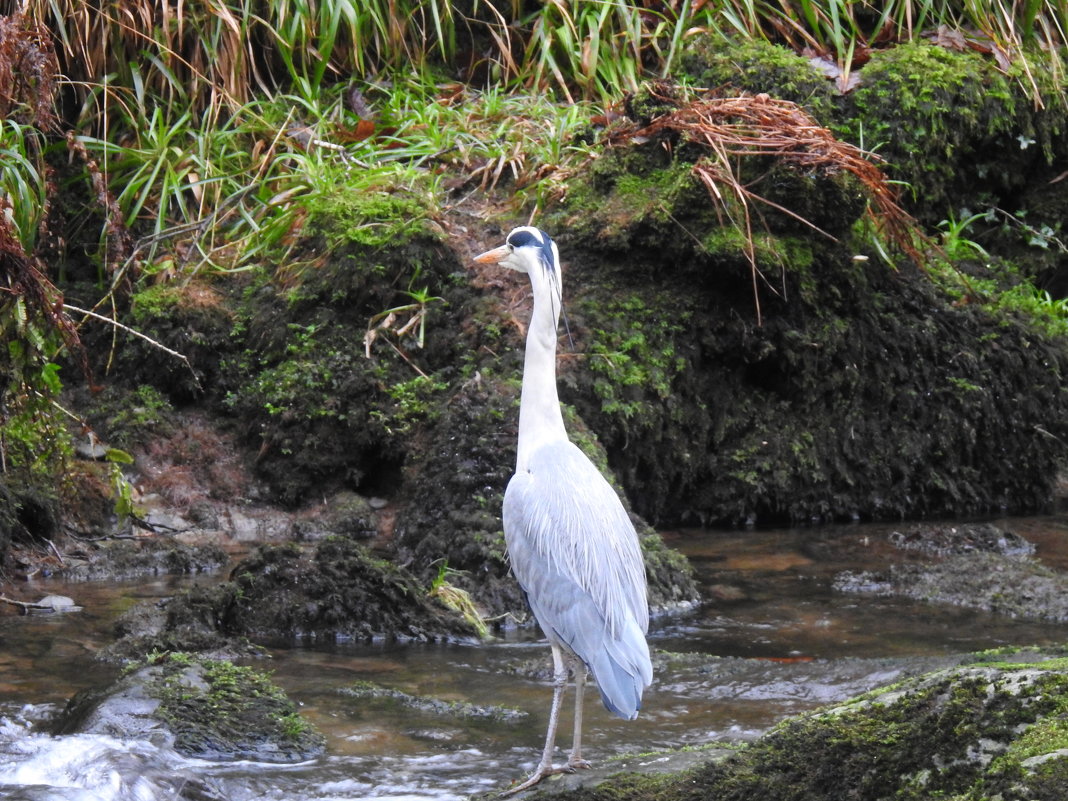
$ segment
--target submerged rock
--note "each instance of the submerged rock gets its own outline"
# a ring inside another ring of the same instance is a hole
[[[72,698],[55,728],[57,734],[87,733],[107,735],[121,739],[148,740],[157,745],[171,747],[189,757],[216,760],[245,759],[266,762],[300,762],[324,752],[325,738],[299,715],[293,702],[264,674],[249,667],[173,653],[157,663],[140,668],[106,689],[85,691]]]
[[[1021,618],[1061,622],[1068,621],[1068,575],[1048,568],[1032,556],[1034,545],[1018,535],[990,524],[952,526],[916,526],[889,534],[889,541],[901,550],[933,557],[931,562],[903,562],[878,571],[844,571],[834,577],[833,586],[837,591],[879,595],[897,595],[927,602],[947,604]]]
[[[1050,569],[1034,558],[1004,556],[986,553],[954,555],[932,565],[894,565],[889,572],[889,584],[893,593],[921,600],[984,610],[1013,617],[1062,622],[1068,621],[1068,576]]]
[[[953,554],[984,552],[1015,556],[1034,554],[1035,546],[1016,533],[991,524],[943,526],[917,525],[891,532],[889,539],[894,546],[904,550],[939,556]]]
[[[352,698],[401,706],[414,711],[436,716],[469,720],[489,720],[506,723],[522,720],[528,716],[526,712],[514,708],[495,705],[477,705],[467,702],[449,701],[427,695],[412,695],[401,690],[381,686],[372,682],[358,682],[338,690],[339,694]]]
[[[124,580],[143,576],[196,574],[215,571],[227,563],[229,556],[216,544],[188,545],[169,538],[157,537],[145,537],[134,540],[116,540],[102,543],[90,551],[86,551],[82,560],[76,561],[63,571],[64,577],[70,580],[96,581],[105,580]]]

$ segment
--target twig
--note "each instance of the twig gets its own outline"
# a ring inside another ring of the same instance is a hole
[[[202,389],[199,379],[186,356],[169,348],[144,334],[113,319],[103,315],[65,303],[64,306],[71,311],[107,323],[120,330],[142,339],[150,344],[182,361],[188,368],[198,389]]]
[[[47,607],[40,604],[19,601],[8,598],[5,594],[0,594],[0,601],[20,608],[24,614],[30,609],[42,609]]]
[[[61,565],[64,566],[66,565],[64,558],[52,540],[47,540],[49,546],[52,552],[56,557]]]
[[[0,601],[18,607],[21,611],[23,615],[28,614],[30,610],[39,610],[53,612],[71,612],[80,611],[84,608],[75,604],[59,606],[51,604],[37,603],[20,601],[8,598],[5,594],[0,594]]]

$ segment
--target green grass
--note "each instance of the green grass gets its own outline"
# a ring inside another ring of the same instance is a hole
[[[574,136],[602,105],[616,101],[646,78],[669,74],[688,38],[711,30],[814,50],[847,74],[855,57],[874,44],[911,40],[939,24],[962,30],[998,59],[1023,65],[1020,80],[1037,93],[1029,76],[1039,68],[1059,74],[1068,13],[1057,0],[1034,0],[1026,4],[970,3],[961,8],[928,0],[894,0],[875,9],[842,0],[675,2],[634,3],[617,0],[544,2],[520,16],[521,4],[476,0],[463,11],[441,0],[329,0],[318,4],[234,0],[221,4],[186,3],[162,17],[159,5],[135,1],[126,15],[93,11],[85,0],[36,0],[28,4],[28,18],[50,28],[71,89],[82,103],[74,132],[100,168],[117,208],[98,235],[103,262],[116,226],[128,227],[134,244],[120,255],[134,275],[175,270],[168,253],[182,249],[181,273],[242,269],[285,244],[301,221],[299,202],[342,181],[362,181],[391,163],[424,172],[431,185],[460,170],[474,188],[490,189],[511,182],[519,205],[541,208],[563,189],[563,179],[586,156]],[[8,120],[0,131],[0,186],[15,214],[14,226],[23,245],[32,248],[48,191],[33,141],[49,135]],[[1024,46],[1045,45],[1049,64],[1028,64]],[[351,102],[354,89],[367,101],[363,110]]]
[[[37,241],[39,228],[47,207],[48,191],[44,164],[41,154],[44,136],[34,126],[22,125],[14,119],[0,119],[0,213],[8,215],[14,235],[26,252],[32,252]]]
[[[0,77],[14,85],[0,100],[0,219],[17,247],[30,256],[41,249],[41,232],[55,194],[49,164],[67,163],[65,136],[76,159],[66,167],[63,188],[87,207],[72,225],[92,224],[101,294],[135,290],[140,284],[182,282],[274,265],[293,270],[293,251],[310,212],[341,185],[371,194],[388,185],[456,205],[478,190],[506,190],[519,216],[537,212],[567,190],[567,178],[591,155],[586,136],[592,119],[646,79],[670,75],[688,40],[711,31],[812,50],[847,78],[871,48],[916,39],[941,25],[1008,70],[1038,104],[1065,101],[1039,93],[1038,72],[1062,78],[1045,84],[1062,88],[1068,12],[1063,0],[952,4],[927,0],[858,4],[846,0],[582,1],[453,4],[440,0],[324,0],[320,2],[229,0],[164,5],[140,0],[103,9],[84,0],[28,0],[21,33],[0,38]],[[42,382],[51,357],[38,346],[48,327],[29,306],[6,299],[0,310],[2,328],[24,345],[17,395]],[[1060,327],[1065,310],[1024,287],[1005,298]],[[953,257],[983,257],[968,241],[966,218],[946,220],[942,241]],[[48,113],[48,103],[59,104],[54,76],[64,75],[64,116]],[[1059,231],[1035,231],[1036,241],[1058,244]],[[411,283],[412,305],[427,308],[417,296],[423,286]]]

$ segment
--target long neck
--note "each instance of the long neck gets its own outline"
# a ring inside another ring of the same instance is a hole
[[[550,440],[567,439],[558,396],[555,370],[558,316],[560,311],[560,297],[557,289],[551,285],[549,275],[541,270],[530,274],[533,296],[533,310],[527,334],[520,412],[517,454],[517,472],[526,469],[528,459],[535,449]]]

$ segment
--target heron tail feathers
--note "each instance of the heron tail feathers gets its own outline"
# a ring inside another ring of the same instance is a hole
[[[620,637],[609,642],[589,663],[589,667],[598,686],[604,706],[613,714],[624,719],[635,719],[640,709],[643,691],[652,682],[652,667],[647,642],[638,625],[632,621]]]

